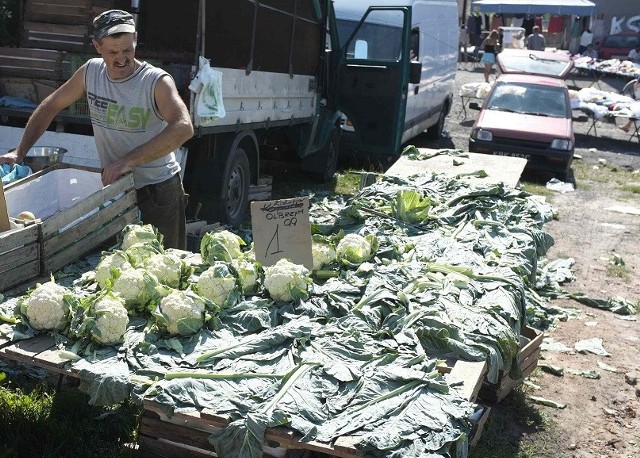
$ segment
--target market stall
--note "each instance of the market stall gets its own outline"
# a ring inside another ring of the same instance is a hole
[[[67,286],[46,282],[54,297],[76,297],[73,317],[60,314],[47,325],[31,312],[38,293],[32,292],[1,304],[3,314],[20,317],[19,327],[3,326],[2,357],[45,366],[80,379],[91,404],[109,405],[131,399],[144,403],[146,413],[141,427],[151,446],[164,446],[163,435],[183,441],[184,451],[197,444],[222,456],[260,456],[271,444],[322,451],[333,456],[382,456],[391,452],[464,457],[483,408],[474,400],[481,384],[488,397],[500,399],[535,368],[541,336],[527,326],[536,322],[534,289],[538,260],[554,242],[542,227],[554,217],[551,207],[472,165],[473,158],[461,151],[437,151],[452,166],[449,174],[424,172],[380,177],[347,202],[321,195],[313,199],[309,212],[314,244],[314,269],[305,270],[283,262],[260,269],[248,233],[223,231],[206,235],[197,253],[162,249],[153,228],[131,224],[120,235],[118,245],[102,253],[98,263]],[[403,153],[403,161],[430,161],[435,152],[409,148]],[[113,318],[107,330],[100,321],[105,315]],[[389,425],[403,425],[406,434]]]
[[[631,97],[608,91],[603,91],[589,86],[578,91],[570,90],[570,97],[573,109],[581,112],[587,115],[590,121],[590,125],[587,131],[587,136],[592,130],[597,137],[597,123],[606,120],[619,124],[622,129],[630,133],[628,140],[630,141],[635,138],[640,142],[640,102]]]

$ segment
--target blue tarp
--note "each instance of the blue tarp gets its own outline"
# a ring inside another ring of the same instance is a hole
[[[572,15],[589,16],[594,15],[596,11],[596,4],[588,0],[475,0],[472,5],[472,12],[478,8],[480,12],[487,13],[528,14],[532,14],[541,15],[545,14],[562,15]]]

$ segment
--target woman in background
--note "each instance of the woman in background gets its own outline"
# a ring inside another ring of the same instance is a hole
[[[491,70],[496,61],[496,53],[499,46],[499,34],[497,30],[493,29],[490,33],[485,39],[482,43],[481,47],[483,48],[483,55],[480,62],[484,65],[484,74],[485,82],[489,82],[489,78],[491,74]]]

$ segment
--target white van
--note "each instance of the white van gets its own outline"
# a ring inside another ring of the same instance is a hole
[[[426,130],[428,138],[437,139],[441,135],[446,117],[452,105],[455,77],[457,67],[459,34],[457,0],[334,0],[334,6],[340,44],[348,59],[353,58],[353,65],[363,67],[370,63],[369,73],[374,73],[376,67],[380,73],[379,77],[367,81],[370,94],[375,94],[382,100],[402,92],[401,100],[390,100],[384,105],[367,104],[358,108],[355,102],[352,107],[357,111],[368,110],[369,117],[376,114],[380,119],[380,123],[352,125],[349,112],[344,110],[343,134],[341,141],[341,156],[346,157],[356,151],[363,151],[364,140],[377,135],[390,135],[393,139],[391,146],[395,148],[395,155],[399,155],[401,145]],[[397,42],[392,38],[399,33],[407,33],[406,48],[392,55],[396,62],[402,62],[404,70],[400,78],[392,72],[393,62],[389,62],[390,44]],[[398,115],[390,125],[387,121],[393,118],[387,110],[398,110]],[[394,153],[388,150],[364,151],[368,153]],[[353,113],[352,118],[364,119],[357,113]],[[342,98],[347,87],[342,84]],[[417,73],[411,74],[418,62]],[[386,53],[386,59],[377,58]],[[401,15],[393,13],[403,11]]]

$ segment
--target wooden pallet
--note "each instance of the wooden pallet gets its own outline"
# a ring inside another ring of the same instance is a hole
[[[212,433],[226,427],[229,422],[227,418],[207,409],[189,414],[175,414],[170,418],[165,415],[161,405],[151,401],[144,401],[144,408],[138,438],[141,456],[146,457],[163,457],[182,456],[195,457],[216,456],[213,447],[207,440]],[[363,453],[354,446],[356,439],[351,437],[340,437],[332,445],[315,441],[301,442],[302,435],[286,427],[267,428],[265,432],[266,445],[263,451],[266,456],[284,456],[289,451],[319,452],[332,457],[353,458],[362,457]],[[482,383],[486,368],[486,361],[478,362],[456,361],[453,367],[443,366],[441,371],[448,374],[448,382],[453,383],[459,382],[463,384],[456,388],[463,397],[471,401],[475,400]],[[483,426],[491,410],[485,407],[483,414],[474,426],[471,442],[475,444],[481,435]]]
[[[207,438],[214,432],[229,425],[229,418],[206,408],[200,412],[175,414],[170,418],[165,415],[161,405],[155,402],[146,400],[140,422],[138,438],[139,454],[143,457],[198,457],[217,456]],[[332,457],[353,458],[362,457],[363,453],[354,447],[355,439],[350,437],[340,437],[332,445],[315,441],[300,442],[302,435],[286,427],[267,428],[265,435],[266,443],[264,450],[265,456],[282,457],[289,451],[319,452]],[[12,343],[0,339],[0,358],[41,368],[56,374],[77,378],[77,374],[64,367],[67,361],[60,358],[53,337],[43,334],[33,338]],[[449,383],[462,382],[462,385],[456,388],[462,396],[471,401],[475,400],[486,370],[486,362],[476,362],[456,361],[453,367],[443,366],[440,371],[448,374]],[[472,445],[478,441],[491,409],[485,406],[483,414],[474,425],[470,441]]]
[[[543,334],[539,331],[529,327],[525,327],[521,333],[520,348],[517,357],[518,364],[521,369],[522,376],[517,379],[512,379],[508,374],[501,370],[500,375],[499,382],[495,384],[491,384],[484,380],[479,393],[479,398],[484,401],[492,403],[499,403],[516,387],[520,385],[526,377],[530,375],[537,366],[538,360],[541,350],[541,345],[543,338]]]

